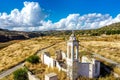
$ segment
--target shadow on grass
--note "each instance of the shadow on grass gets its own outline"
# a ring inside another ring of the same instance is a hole
[[[100,76],[103,77],[111,75],[111,73],[113,70],[113,68],[109,67],[109,66],[104,64],[104,63],[101,62],[100,65],[101,63],[100,70]]]

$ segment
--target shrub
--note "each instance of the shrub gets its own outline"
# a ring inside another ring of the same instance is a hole
[[[26,60],[31,63],[34,64],[39,63],[39,57],[35,55],[31,55],[33,56],[28,57]]]
[[[22,68],[17,70],[13,73],[14,77],[14,80],[28,80],[27,70],[24,68]]]

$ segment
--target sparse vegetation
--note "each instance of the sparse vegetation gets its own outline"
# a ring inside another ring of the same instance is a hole
[[[26,62],[26,67],[28,67],[28,69],[38,77],[41,79],[39,80],[44,80],[45,74],[47,74],[53,72],[57,74],[58,75],[58,79],[61,80],[66,80],[67,77],[65,72],[61,71],[60,72],[57,68],[53,68],[47,67],[47,65],[41,63],[37,64],[33,64]]]
[[[28,80],[27,70],[24,68],[22,68],[17,70],[13,73],[14,75],[14,80]]]
[[[39,63],[39,57],[37,55],[33,55],[29,57],[25,60],[33,64]]]
[[[41,63],[36,64],[32,64],[28,62],[26,62],[25,65],[29,70],[30,71],[42,80],[45,80],[43,79],[44,77],[47,66],[45,64]]]
[[[112,75],[108,75],[108,76],[98,78],[98,80],[119,80],[119,77],[118,79],[116,78]]]

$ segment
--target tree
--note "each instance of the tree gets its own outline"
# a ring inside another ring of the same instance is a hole
[[[17,70],[13,73],[14,77],[14,80],[28,80],[27,70],[24,68],[22,68]]]
[[[34,64],[39,63],[39,57],[35,55],[33,55],[29,57],[25,60],[27,61]]]

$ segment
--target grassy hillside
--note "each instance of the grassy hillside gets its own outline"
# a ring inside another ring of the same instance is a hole
[[[15,40],[13,41],[6,42],[2,43],[1,41],[0,45],[0,49],[4,48],[8,46],[17,42],[20,42]]]
[[[101,28],[99,29],[106,30],[120,30],[120,23],[115,23]]]
[[[28,57],[31,55],[35,54],[37,51],[51,45],[56,43],[62,41],[63,39],[55,37],[38,37],[40,38],[36,38],[22,41],[16,43],[4,48],[0,50],[0,71],[4,70],[13,66],[23,61]]]
[[[116,23],[106,26],[103,27],[98,29],[88,30],[84,30],[76,31],[77,34],[86,35],[95,36],[99,36],[104,34],[108,35],[115,34],[120,34],[120,23]]]
[[[36,37],[43,36],[43,34],[39,32],[40,33],[30,32],[16,31],[11,31],[3,29],[0,29],[0,42],[4,42],[12,40],[20,40],[32,38]]]
[[[111,35],[107,36],[103,36],[91,37],[79,37],[79,40],[82,39],[80,44],[86,48],[87,49],[91,51],[101,55],[107,58],[111,59],[120,63],[120,58],[119,60],[120,54],[120,35]]]

